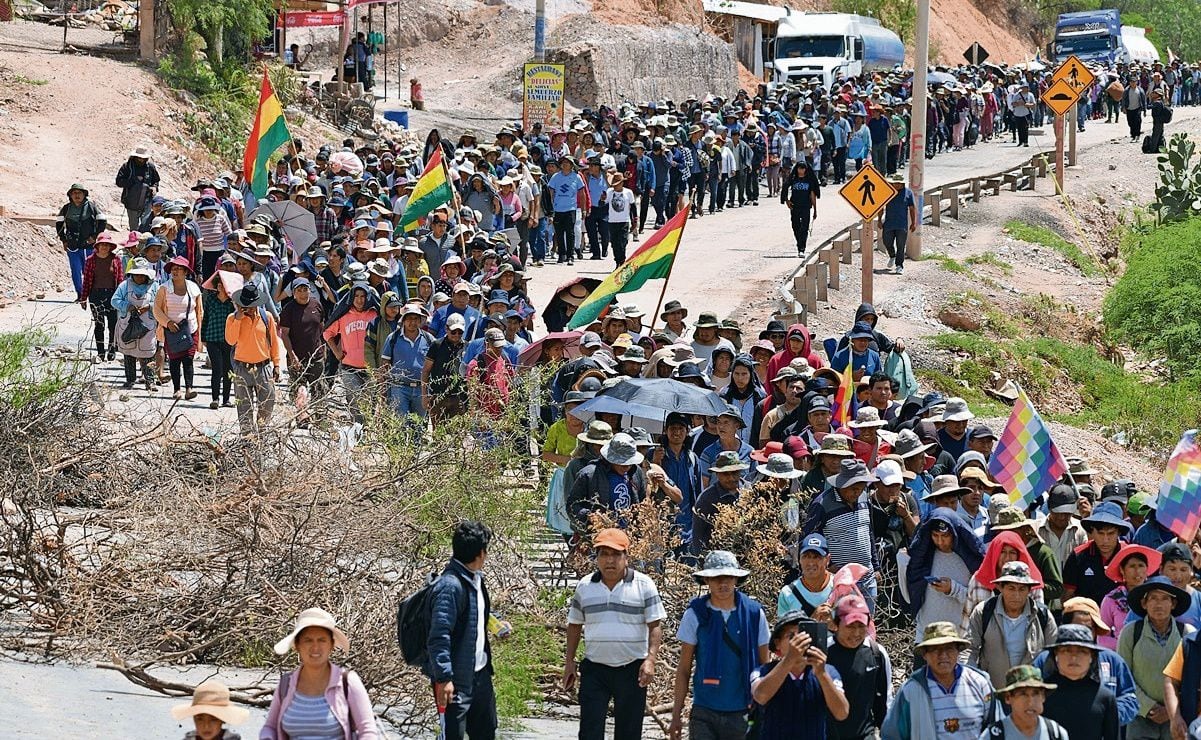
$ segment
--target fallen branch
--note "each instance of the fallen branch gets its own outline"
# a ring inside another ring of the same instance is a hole
[[[123,662],[101,662],[94,664],[97,668],[119,672],[135,684],[170,697],[191,697],[197,684],[161,679],[147,672],[146,667],[153,664],[143,664],[131,666]],[[231,689],[230,700],[236,702],[260,708],[269,708],[274,688],[245,687],[237,690]],[[257,689],[249,693],[247,689]]]

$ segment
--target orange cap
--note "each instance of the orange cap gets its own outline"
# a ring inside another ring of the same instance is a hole
[[[616,528],[608,528],[600,531],[596,534],[593,543],[595,548],[606,547],[622,552],[626,551],[629,546],[629,539],[627,534],[623,530]]]

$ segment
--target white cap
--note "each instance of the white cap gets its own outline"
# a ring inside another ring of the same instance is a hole
[[[879,463],[875,469],[875,474],[881,485],[889,486],[903,483],[904,481],[900,466],[896,461],[890,460],[884,460]]]

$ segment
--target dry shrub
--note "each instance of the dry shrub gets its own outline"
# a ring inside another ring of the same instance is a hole
[[[331,435],[303,436],[286,427],[271,428],[253,439],[179,430],[167,423],[142,428],[123,418],[100,424],[101,408],[89,404],[87,379],[52,391],[44,402],[13,409],[0,384],[0,428],[0,466],[5,504],[0,516],[0,606],[8,647],[51,660],[64,656],[109,660],[133,680],[171,694],[186,693],[188,688],[155,679],[154,665],[203,663],[264,668],[261,684],[238,688],[238,699],[260,704],[267,702],[279,668],[294,666],[294,657],[276,657],[271,649],[300,610],[317,605],[335,614],[351,638],[351,654],[336,658],[360,672],[374,699],[397,726],[429,726],[434,719],[427,683],[398,655],[395,620],[397,602],[445,564],[452,528],[463,518],[480,518],[496,530],[488,581],[496,608],[537,614],[537,589],[526,561],[526,540],[540,525],[540,493],[515,471],[525,462],[512,453],[522,447],[521,404],[504,420],[465,415],[425,440],[388,415],[370,420],[363,440],[350,453]],[[474,442],[473,434],[487,428],[501,443],[491,451]]]

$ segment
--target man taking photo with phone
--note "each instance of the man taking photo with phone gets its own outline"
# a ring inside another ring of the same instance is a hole
[[[839,721],[846,719],[850,710],[838,671],[827,663],[825,650],[827,630],[826,624],[809,620],[801,610],[787,613],[779,619],[772,635],[771,648],[778,659],[761,666],[750,675],[753,700],[763,709],[757,720],[760,740],[806,739],[823,740],[827,737],[827,723],[830,718]]]

